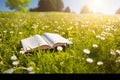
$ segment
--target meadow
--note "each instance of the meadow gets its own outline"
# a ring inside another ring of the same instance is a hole
[[[25,13],[19,12],[0,12],[0,73],[10,73],[15,74],[19,73],[30,74],[44,73],[42,74],[61,73],[69,74],[80,73],[120,73],[120,15],[114,15],[92,14],[80,14],[53,12],[29,12]],[[57,33],[68,39],[74,43],[66,48],[65,51],[54,51],[52,52],[48,50],[46,51],[35,51],[32,53],[24,53],[22,47],[21,49],[20,40],[34,35],[37,34],[41,35],[46,32]]]

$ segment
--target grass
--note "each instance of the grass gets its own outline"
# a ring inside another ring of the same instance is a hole
[[[118,15],[113,15],[91,14],[75,14],[69,13],[47,12],[41,12],[39,13],[35,12],[31,13],[31,12],[26,13],[18,12],[0,12],[0,73],[26,73],[24,74],[32,73],[43,73],[47,74],[52,73],[68,73],[66,74],[75,73],[120,73],[120,68],[119,70],[120,64],[120,16]],[[66,38],[71,38],[74,44],[68,47],[67,46],[65,51],[55,52],[56,51],[50,52],[49,50],[45,52],[43,51],[37,51],[39,52],[34,51],[31,55],[31,53],[24,54],[20,54],[21,48],[20,44],[20,40],[34,35],[37,34],[41,35],[46,32],[48,32],[57,33],[61,35]],[[91,53],[87,55],[87,52],[84,52],[85,49]],[[103,64],[98,64],[96,63],[100,62]],[[92,45],[97,45],[97,48],[96,46]]]

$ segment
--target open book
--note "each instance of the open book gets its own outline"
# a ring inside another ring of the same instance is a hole
[[[58,46],[64,46],[68,45],[73,44],[72,42],[66,39],[58,34],[50,33],[45,33],[41,36],[37,34],[33,36],[23,39],[20,41],[23,48],[25,52],[31,52],[32,50],[33,49],[37,49],[35,50],[42,49],[40,50],[49,49],[53,49],[57,47]]]

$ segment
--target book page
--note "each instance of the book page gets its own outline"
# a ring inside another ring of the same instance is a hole
[[[63,37],[57,34],[49,33],[44,33],[42,37],[47,41],[45,42],[49,42],[48,43],[51,47],[64,46],[68,44],[72,44],[73,43],[69,41]]]
[[[24,39],[21,40],[22,45],[25,51],[29,51],[36,48],[40,47],[40,49],[43,49],[50,48],[48,44],[49,43],[46,43],[42,37],[38,35],[37,35]]]

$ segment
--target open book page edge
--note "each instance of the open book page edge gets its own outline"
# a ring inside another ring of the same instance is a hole
[[[45,33],[41,36],[51,45],[51,47],[55,48],[53,47],[61,46],[65,46],[70,44],[74,44],[72,42],[66,39],[60,35],[59,34],[51,33]]]
[[[25,52],[31,52],[32,49],[36,49],[37,50],[37,49],[50,49],[50,46],[45,42],[44,41],[41,36],[39,36],[37,35],[37,37],[36,37],[36,35],[21,40],[21,44]],[[43,41],[43,42],[40,42],[40,41]],[[40,39],[39,37],[41,37]],[[38,37],[38,38],[37,37]],[[39,38],[39,39],[38,39]],[[40,40],[41,39],[41,40]]]
[[[37,34],[33,36],[23,39],[20,41],[23,48],[25,52],[31,52],[32,49],[37,49],[35,50],[40,49],[52,49],[58,46],[65,46],[70,44],[74,44],[72,42],[67,39],[66,39],[63,37],[57,34],[53,33],[45,33],[41,36]],[[38,43],[40,43],[38,45],[34,47],[30,47],[31,45],[33,43],[33,44],[37,42]],[[55,42],[54,39],[55,36],[59,36],[55,38],[57,38],[62,39]],[[49,35],[47,37],[46,34],[48,34],[53,35],[51,37],[52,37],[52,41]],[[31,43],[30,39],[32,39],[32,38],[36,40],[38,41],[36,41],[32,40],[34,41]],[[41,41],[43,42],[40,42]]]
[[[27,48],[27,43],[26,45],[25,39],[23,39],[19,42],[21,42],[22,47],[26,53],[28,51],[30,50]]]

